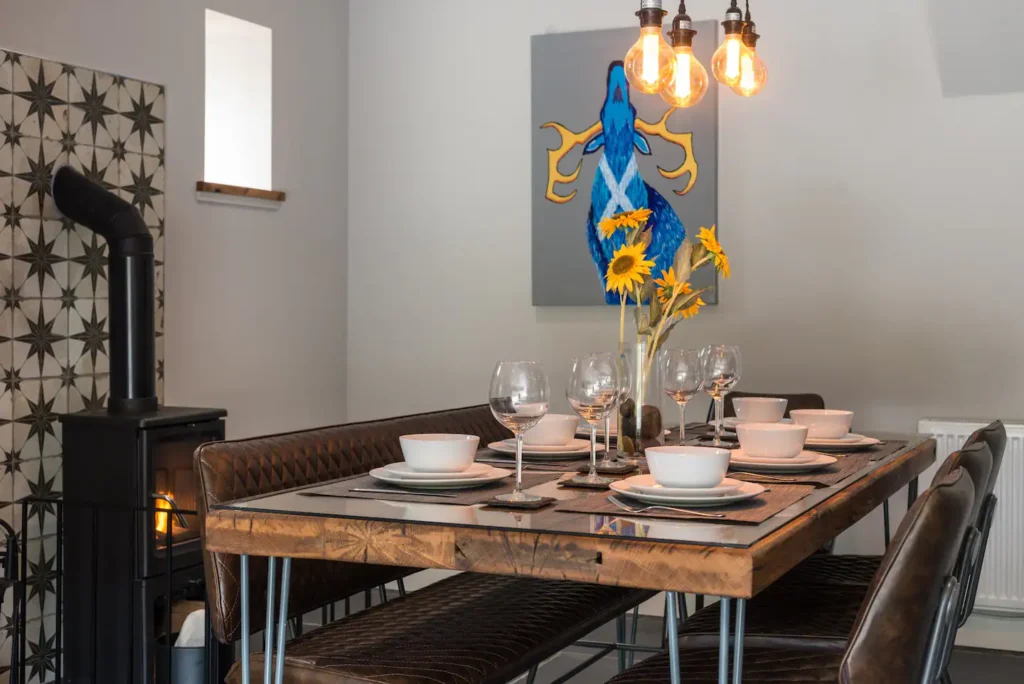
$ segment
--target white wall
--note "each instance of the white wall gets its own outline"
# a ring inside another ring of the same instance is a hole
[[[347,178],[347,0],[87,0],[0,1],[0,47],[164,84],[167,88],[166,381],[166,403],[226,407],[230,412],[228,434],[238,436],[340,422],[345,415]],[[204,143],[204,11],[207,7],[273,28],[274,187],[288,191],[288,199],[278,212],[197,203],[194,194],[195,181],[202,180]]]
[[[721,99],[719,227],[735,273],[721,288],[722,305],[677,328],[673,344],[694,347],[717,341],[740,344],[744,354],[743,390],[820,391],[832,406],[856,409],[860,428],[912,431],[923,415],[1020,417],[1024,397],[1024,321],[1017,315],[1024,274],[1019,266],[1024,193],[1019,189],[1024,94],[944,99],[926,1],[865,0],[855,6],[811,0],[755,3],[770,80],[762,95],[747,101],[726,91]],[[630,26],[633,4],[619,0],[522,0],[512,3],[394,1],[387,36],[381,41],[376,3],[356,0],[351,7],[350,197],[349,406],[352,420],[484,402],[492,365],[502,357],[532,358],[544,363],[559,395],[573,354],[614,346],[617,336],[616,312],[602,308],[538,309],[530,306],[530,38],[531,34]],[[841,541],[843,549],[881,551],[881,523],[877,514]],[[689,2],[694,19],[720,18],[725,2]],[[415,46],[414,53],[392,48],[395,43]]]

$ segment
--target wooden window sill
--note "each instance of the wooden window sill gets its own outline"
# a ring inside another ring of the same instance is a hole
[[[229,204],[271,209],[278,209],[285,200],[287,195],[284,191],[266,190],[201,181],[196,182],[196,194],[199,201]]]

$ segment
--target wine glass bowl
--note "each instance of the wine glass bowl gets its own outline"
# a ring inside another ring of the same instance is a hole
[[[663,388],[665,392],[680,408],[679,445],[685,444],[685,409],[687,402],[702,391],[704,379],[704,369],[700,353],[692,350],[667,350],[663,352],[661,368],[663,375]]]
[[[721,440],[724,416],[724,397],[738,384],[741,374],[741,359],[739,347],[730,345],[712,345],[703,349],[701,354],[704,376],[704,391],[710,395],[715,402],[716,426],[714,445],[719,447],[723,444]]]
[[[566,397],[574,411],[590,425],[591,447],[590,470],[588,476],[573,478],[579,483],[596,485],[609,483],[611,480],[597,476],[596,467],[596,436],[598,423],[611,413],[621,397],[620,376],[617,355],[607,354],[589,354],[573,360],[572,367],[566,391]]]
[[[536,425],[548,412],[550,396],[548,380],[543,368],[537,362],[501,361],[496,366],[492,376],[489,395],[489,405],[494,418],[516,436],[516,485],[513,493],[496,496],[499,500],[511,502],[538,502],[542,497],[526,494],[522,486],[522,459],[523,433]]]

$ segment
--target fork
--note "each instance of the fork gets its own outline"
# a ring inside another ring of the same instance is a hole
[[[618,508],[631,513],[640,513],[652,510],[662,510],[674,512],[683,513],[700,517],[719,519],[726,517],[723,513],[708,513],[695,511],[676,507],[656,505],[647,505],[639,506],[629,504],[614,496],[608,496],[607,500]]]
[[[754,477],[768,481],[783,484],[795,484],[803,482],[803,479],[797,478],[785,477],[754,472],[740,471],[731,471],[732,474]]]

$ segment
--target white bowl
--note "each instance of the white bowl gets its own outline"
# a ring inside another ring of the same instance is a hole
[[[406,463],[414,470],[425,472],[460,472],[466,470],[474,461],[480,437],[472,435],[442,434],[415,434],[400,436],[400,444]]]
[[[737,434],[742,448],[747,455],[758,458],[794,458],[802,451],[808,434],[808,427],[801,425],[782,423],[744,423],[736,426]]]
[[[821,409],[792,410],[790,415],[795,424],[808,426],[809,430],[808,437],[826,439],[839,439],[846,435],[850,430],[854,415],[853,411]]]
[[[733,404],[737,420],[742,422],[763,423],[778,423],[784,416],[788,400],[784,398],[754,397],[738,397],[733,399]]]
[[[542,418],[538,424],[523,434],[523,441],[525,445],[544,446],[562,446],[571,443],[575,437],[579,421],[578,415],[548,414]]]
[[[720,484],[724,478],[728,469],[730,454],[728,450],[709,447],[679,446],[659,446],[646,448],[645,452],[649,469],[655,480],[664,487],[687,488],[701,488],[714,487]]]

